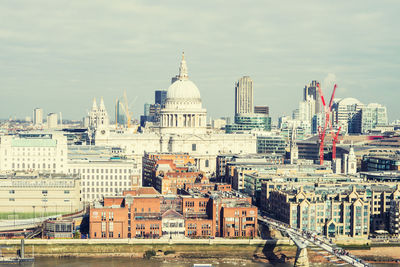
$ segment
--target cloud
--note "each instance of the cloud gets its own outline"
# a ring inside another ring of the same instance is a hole
[[[337,85],[337,78],[335,74],[333,73],[328,73],[326,77],[324,79],[322,84],[322,88],[325,90],[327,90],[331,91],[333,88],[336,83]]]
[[[338,97],[358,96],[364,102],[376,99],[387,105],[393,116],[400,117],[400,110],[395,97],[383,98],[397,92],[400,79],[397,74],[400,64],[398,25],[400,21],[397,11],[400,7],[400,1],[380,1],[358,0],[339,3],[315,0],[287,3],[269,0],[256,0],[247,5],[232,0],[228,6],[225,1],[200,1],[183,4],[179,1],[123,1],[89,0],[85,1],[17,0],[4,3],[0,6],[0,78],[2,82],[0,93],[0,117],[15,115],[22,117],[31,113],[32,107],[41,106],[48,111],[62,111],[65,118],[80,118],[93,97],[104,95],[108,110],[112,115],[114,99],[126,88],[129,97],[138,97],[133,109],[137,117],[143,112],[143,102],[152,100],[155,89],[168,88],[171,76],[176,75],[181,51],[186,50],[190,76],[200,89],[204,105],[211,117],[233,114],[233,82],[244,75],[250,75],[254,81],[255,87],[256,104],[270,105],[272,114],[288,113],[300,101],[303,85],[322,78],[324,91],[331,92],[334,82],[338,82]],[[219,104],[224,98],[224,106]]]

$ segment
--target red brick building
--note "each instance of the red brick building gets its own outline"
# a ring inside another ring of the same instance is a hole
[[[196,165],[196,160],[188,154],[181,153],[181,154],[162,153],[160,154],[145,154],[142,161],[143,169],[143,185],[153,187],[162,194],[178,194],[180,190],[184,188],[184,183],[195,183],[208,182],[204,172],[199,171]]]
[[[90,238],[160,238],[165,234],[170,238],[178,238],[183,235],[194,238],[225,237],[257,237],[257,208],[251,205],[251,198],[234,191],[227,191],[231,187],[225,187],[220,184],[215,184],[213,188],[222,188],[226,191],[209,191],[205,193],[194,189],[183,190],[182,195],[168,196],[161,195],[153,188],[142,188],[132,191],[125,191],[122,197],[105,197],[102,203],[95,203],[90,209]]]

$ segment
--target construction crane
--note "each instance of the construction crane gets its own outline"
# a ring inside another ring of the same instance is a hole
[[[133,112],[129,111],[129,106],[127,98],[126,90],[124,90],[123,99],[124,97],[124,101],[123,105],[121,102],[121,105],[125,113],[127,120],[127,128],[130,128],[131,126],[131,119],[133,115]]]
[[[335,134],[332,127],[332,123],[330,129],[331,127],[332,141],[332,160],[336,160],[336,145],[338,141],[338,138],[341,128],[340,126],[338,130]]]
[[[332,124],[330,120],[330,115],[332,110],[332,106],[335,93],[337,86],[335,83],[332,94],[330,99],[329,106],[326,106],[326,103],[319,83],[317,83],[317,87],[320,95],[323,106],[323,108],[325,115],[325,119],[324,128],[319,127],[319,133],[320,145],[319,149],[320,165],[323,165],[324,157],[324,142],[326,134],[327,129],[328,127],[332,129]],[[335,159],[336,157],[336,142],[335,144]],[[338,135],[340,129],[337,134]]]

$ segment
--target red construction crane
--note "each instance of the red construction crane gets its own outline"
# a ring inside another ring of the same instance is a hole
[[[326,133],[326,131],[328,127],[332,128],[332,125],[330,119],[330,114],[332,110],[332,106],[335,93],[337,86],[335,83],[328,107],[326,105],[324,97],[319,83],[317,83],[318,92],[319,92],[323,106],[323,107],[325,114],[325,120],[324,127],[320,133],[319,135],[320,141],[319,155],[320,157],[320,165],[323,165],[324,157],[324,141]],[[335,159],[336,157],[336,145],[335,147]],[[338,135],[340,129],[337,134]]]
[[[336,135],[333,131],[332,126],[331,126],[332,142],[333,146],[332,144],[332,160],[336,160],[336,146],[338,139],[339,134],[341,129],[341,127],[339,127],[338,132],[337,130]]]

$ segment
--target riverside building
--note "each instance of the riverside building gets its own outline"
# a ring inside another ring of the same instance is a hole
[[[180,195],[174,195],[164,196],[158,193],[154,188],[146,187],[124,192],[120,197],[105,197],[101,203],[95,203],[90,209],[90,238],[158,238],[177,239],[185,237],[197,238],[223,237],[228,238],[253,237],[257,236],[257,207],[251,205],[251,199],[237,192],[225,191],[211,191],[204,193],[191,189]]]
[[[20,172],[21,173],[5,174],[0,175],[0,209],[2,213],[18,214],[21,213],[30,213],[37,217],[45,216],[49,214],[70,213],[77,211],[80,207],[80,179],[78,175],[55,174],[43,174],[35,172],[28,173]]]
[[[351,191],[340,192],[312,189],[300,188],[291,190],[290,188],[271,191],[267,203],[268,211],[278,219],[288,224],[292,227],[317,232],[329,237],[350,237],[367,238],[369,234],[370,224],[370,206],[365,192],[357,192],[354,187]]]
[[[260,207],[266,212],[287,223],[292,220],[290,223],[296,227],[308,227],[308,230],[316,231],[328,235],[329,220],[332,218],[336,225],[340,227],[334,236],[341,237],[349,236],[354,237],[355,229],[351,230],[353,223],[358,223],[352,209],[350,215],[346,210],[349,203],[343,201],[347,201],[352,203],[351,207],[360,206],[362,202],[369,207],[368,218],[368,234],[377,231],[390,229],[390,215],[391,201],[395,201],[400,198],[399,186],[395,183],[391,182],[386,183],[365,181],[352,177],[345,179],[329,180],[324,178],[317,180],[291,181],[283,180],[267,181],[262,184],[260,203]],[[319,208],[313,208],[311,213],[302,212],[299,206],[302,202],[305,207],[322,205],[324,202],[327,206],[336,204],[338,208],[332,208],[334,214],[315,211]],[[342,231],[342,226],[351,232],[350,234]],[[298,209],[289,212],[290,207],[298,207]],[[317,218],[322,215],[326,216],[323,218]],[[354,202],[359,198],[361,202]],[[345,226],[350,222],[351,226]]]

